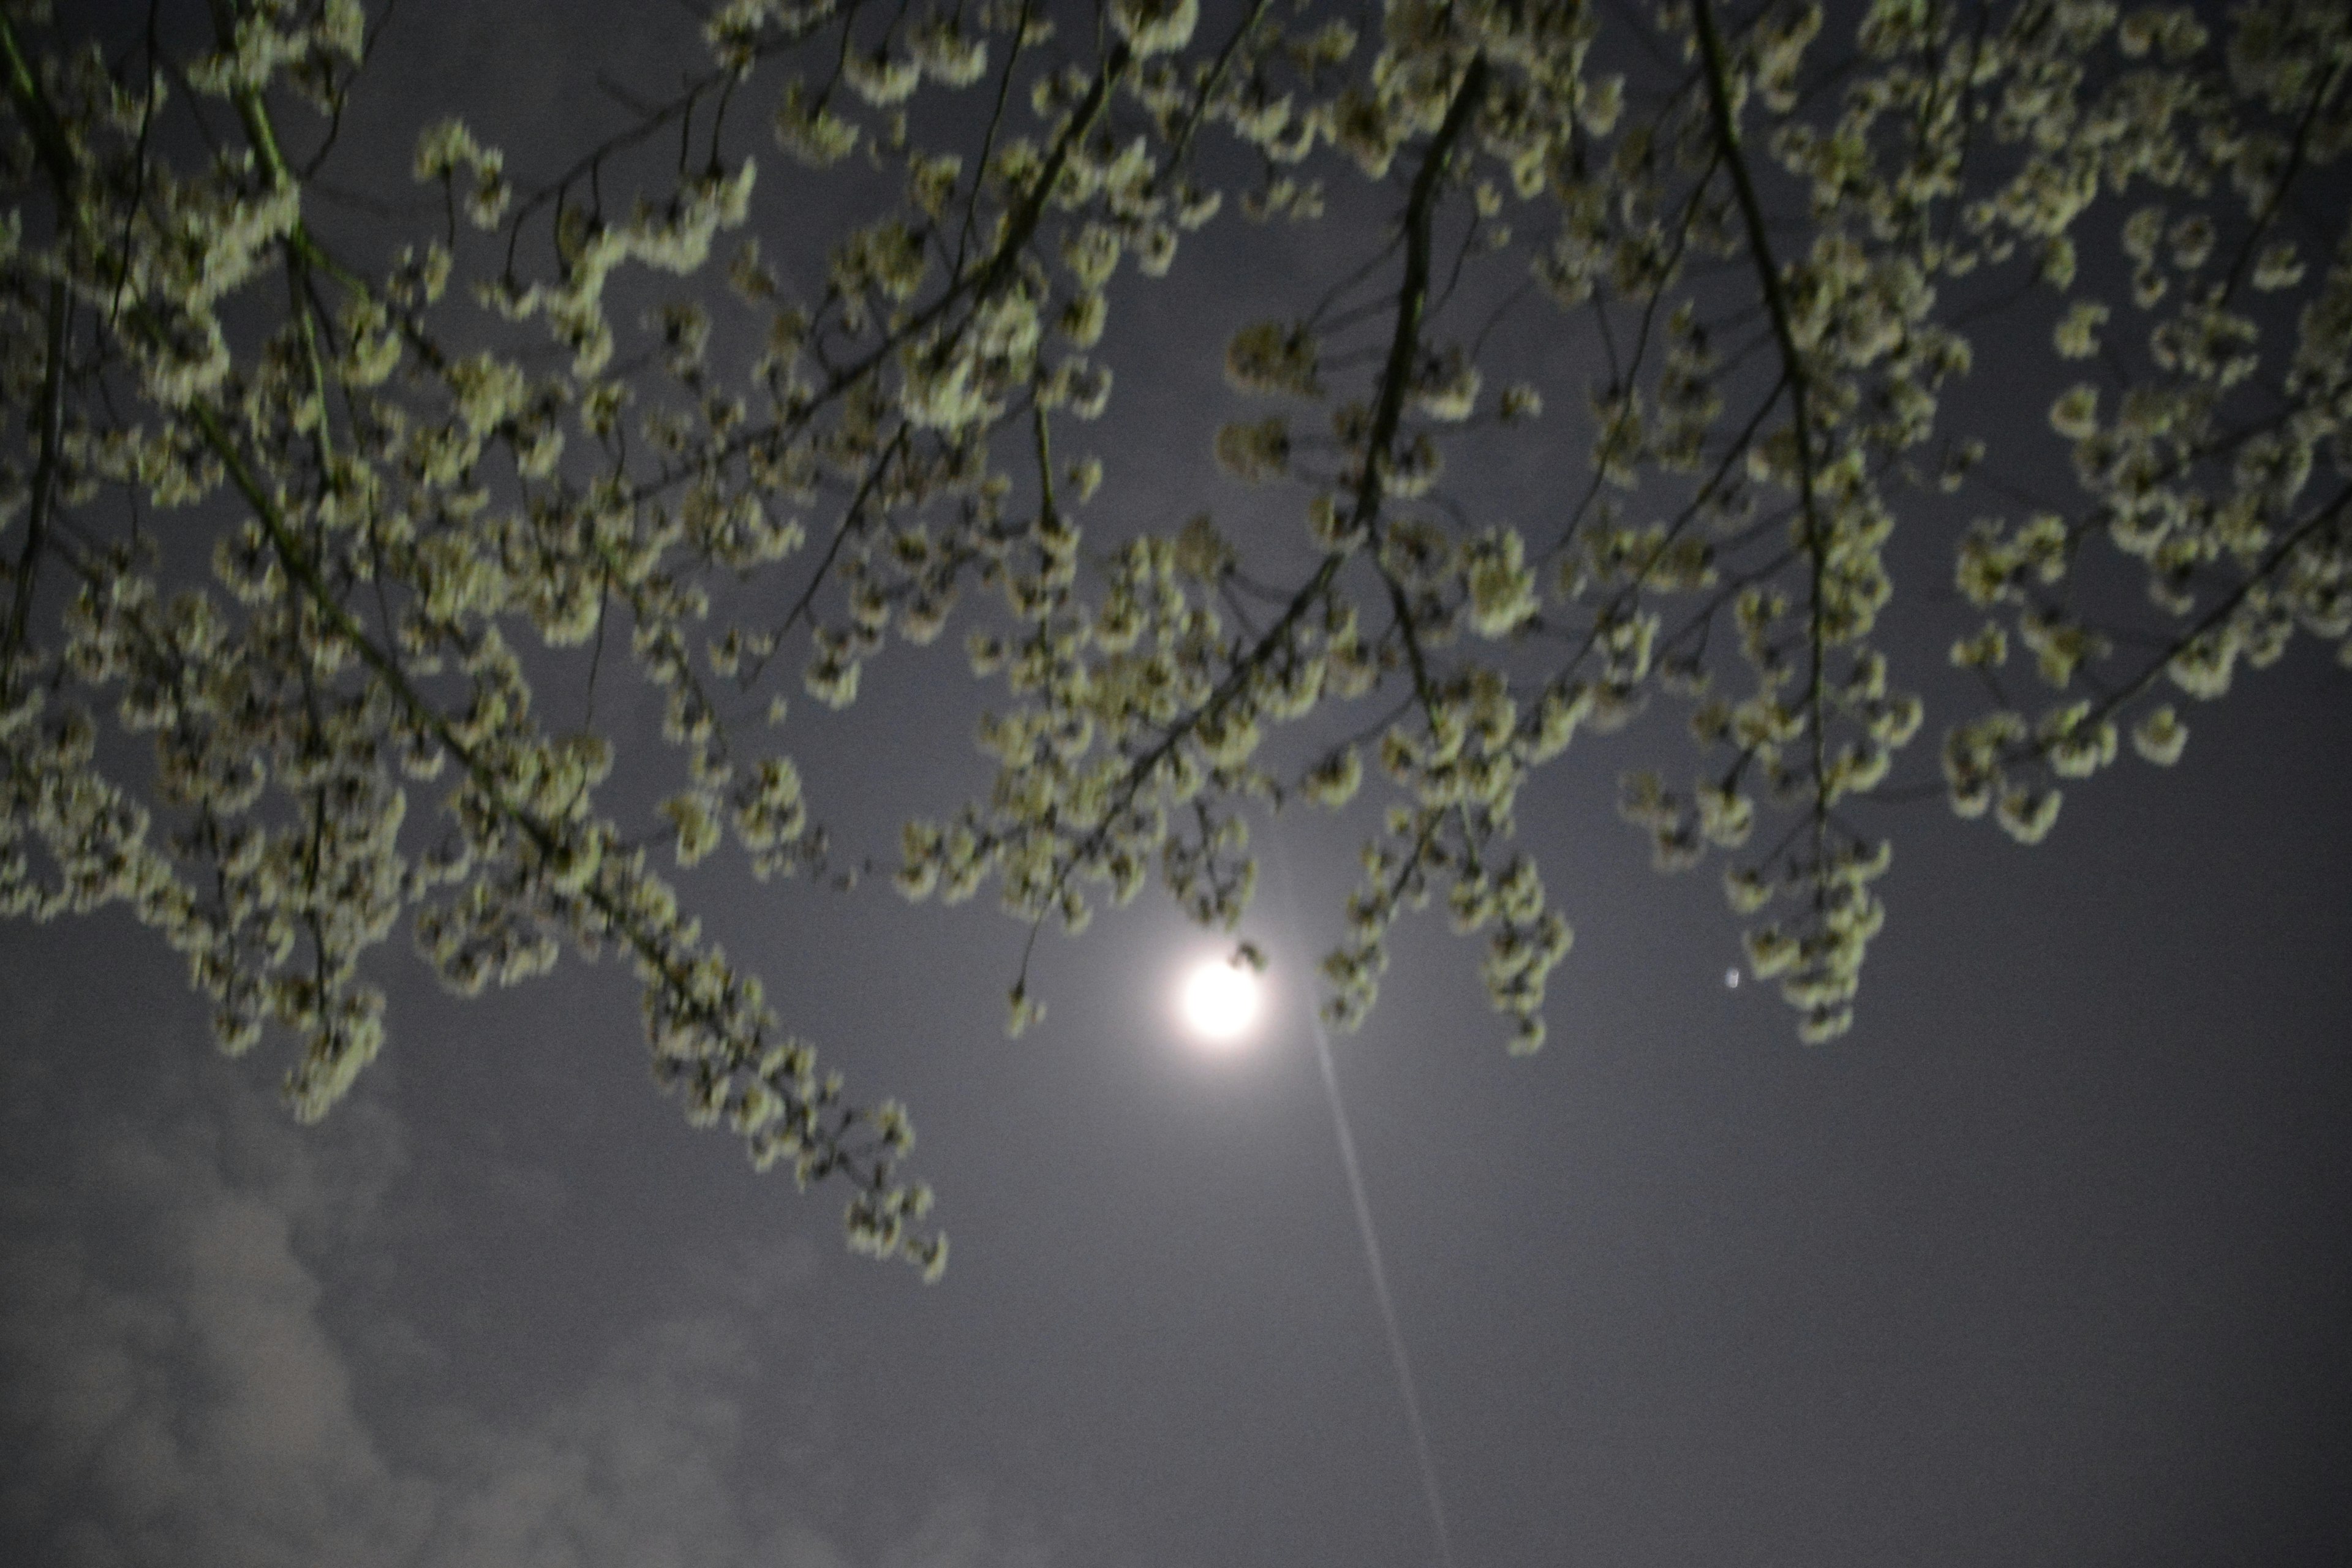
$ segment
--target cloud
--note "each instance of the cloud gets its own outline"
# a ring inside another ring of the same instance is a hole
[[[48,1542],[63,1563],[252,1565],[397,1563],[421,1536],[432,1502],[424,1483],[394,1474],[355,1411],[345,1361],[319,1318],[320,1283],[294,1249],[297,1224],[323,1217],[329,1201],[318,1178],[293,1202],[282,1170],[277,1191],[233,1184],[222,1173],[214,1139],[143,1137],[120,1121],[99,1132],[58,1184],[11,1185],[5,1263],[0,1263],[0,1423],[9,1457],[0,1529]]]
[[[332,1140],[294,1128],[236,1072],[207,1068],[78,1115],[61,1078],[12,1071],[3,1085],[12,1122],[44,1126],[36,1153],[9,1155],[0,1186],[0,1557],[92,1568],[1032,1568],[1049,1560],[1043,1544],[975,1490],[935,1487],[929,1502],[855,1555],[803,1514],[856,1517],[824,1489],[840,1468],[759,1440],[751,1414],[789,1399],[754,1329],[773,1325],[816,1271],[809,1254],[786,1247],[740,1265],[685,1270],[687,1307],[624,1332],[573,1387],[541,1389],[520,1408],[485,1413],[446,1384],[448,1358],[408,1324],[366,1311],[387,1213],[404,1228],[405,1142],[390,1110],[361,1101],[338,1110]],[[892,1509],[904,1510],[915,1478],[877,1478]]]
[[[1042,1542],[1029,1531],[1000,1520],[980,1495],[966,1492],[951,1495],[934,1504],[909,1537],[882,1552],[876,1568],[970,1568],[982,1563],[992,1568],[1043,1568],[1051,1559]]]
[[[741,1447],[743,1413],[738,1390],[751,1384],[759,1371],[737,1328],[720,1319],[666,1321],[619,1349],[588,1386],[520,1432],[459,1426],[449,1434],[448,1453],[469,1480],[445,1487],[445,1509],[425,1559],[439,1568],[572,1568],[625,1563],[656,1567],[743,1561],[740,1510],[732,1499],[731,1472]]]

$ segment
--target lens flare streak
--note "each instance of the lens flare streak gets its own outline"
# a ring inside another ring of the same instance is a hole
[[[1396,1314],[1352,1132],[1339,1093],[1329,1035],[1310,991],[1305,999],[1327,1103],[1331,1114],[1355,1218],[1415,1454],[1420,1478],[1430,1516],[1440,1568],[1456,1568],[1432,1450],[1402,1332]],[[1286,858],[1277,837],[1267,835],[1272,843],[1270,857],[1280,869],[1293,931],[1298,931],[1295,892]]]

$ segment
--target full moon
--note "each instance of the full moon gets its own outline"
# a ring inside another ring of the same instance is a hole
[[[1245,1031],[1257,1016],[1258,984],[1250,971],[1221,959],[1202,962],[1186,978],[1181,994],[1181,1009],[1187,1025],[1202,1038],[1221,1044],[1234,1041]]]

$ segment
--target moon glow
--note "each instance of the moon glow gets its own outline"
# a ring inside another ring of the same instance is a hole
[[[1180,1009],[1188,1026],[1202,1040],[1221,1045],[1235,1042],[1255,1019],[1258,1009],[1258,984],[1252,972],[1218,958],[1199,963],[1184,981],[1180,997]]]

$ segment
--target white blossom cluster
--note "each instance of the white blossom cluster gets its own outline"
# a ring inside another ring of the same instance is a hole
[[[366,91],[366,21],[354,0],[224,0],[212,48],[181,60],[87,42],[42,0],[0,0],[7,125],[0,153],[0,903],[37,919],[123,900],[184,955],[230,1051],[281,1029],[299,1044],[290,1101],[323,1114],[385,1037],[368,955],[404,922],[444,981],[465,993],[611,950],[635,968],[656,1079],[804,1181],[842,1177],[854,1246],[940,1268],[902,1109],[853,1105],[667,879],[729,851],[763,879],[829,863],[799,763],[751,736],[789,721],[789,690],[847,709],[876,658],[963,658],[1003,700],[980,729],[993,787],[904,828],[897,888],[1076,931],[1156,880],[1198,921],[1232,930],[1252,900],[1251,814],[1299,798],[1372,823],[1325,1006],[1343,1025],[1373,1006],[1396,918],[1435,899],[1486,945],[1480,969],[1517,1051],[1543,1042],[1546,984],[1571,939],[1515,827],[1534,772],[1664,698],[1685,709],[1696,773],[1630,773],[1620,803],[1670,871],[1717,855],[1750,958],[1818,1042],[1847,1030],[1892,849],[1853,809],[1888,797],[1926,702],[1898,680],[1887,542],[1984,491],[1990,435],[1952,427],[1986,307],[2000,310],[2000,376],[2040,389],[2080,491],[1954,529],[1962,626],[1917,631],[1989,700],[1945,729],[1942,793],[2029,843],[2122,747],[2168,764],[2189,731],[2162,687],[2210,700],[2305,633],[2352,651],[2351,20],[2332,0],[2252,0],[2228,14],[2075,0],[1673,1],[1638,17],[1576,1],[1389,0],[1374,15],[1312,1],[1211,15],[1191,0],[877,6],[859,0],[726,0],[703,23],[709,70],[536,185],[455,117],[422,125],[412,171],[441,212],[391,256],[352,255],[310,199],[347,96]],[[1087,524],[1121,494],[1101,457],[1057,449],[1108,406],[1113,302],[1170,272],[1229,200],[1246,221],[1301,225],[1376,203],[1384,247],[1338,261],[1322,302],[1235,324],[1222,354],[1238,405],[1204,455],[1304,524],[1273,540],[1199,511],[1181,526]],[[659,693],[667,752],[553,720],[612,662]],[[759,213],[814,181],[859,188],[816,260],[762,252]],[[623,824],[598,804],[614,768],[666,767],[657,816]],[[1590,380],[1501,379],[1491,348],[1504,322]],[[1556,484],[1498,499],[1475,479],[1498,450],[1562,464]],[[1024,967],[1011,997],[1016,1031],[1043,1014]]]

